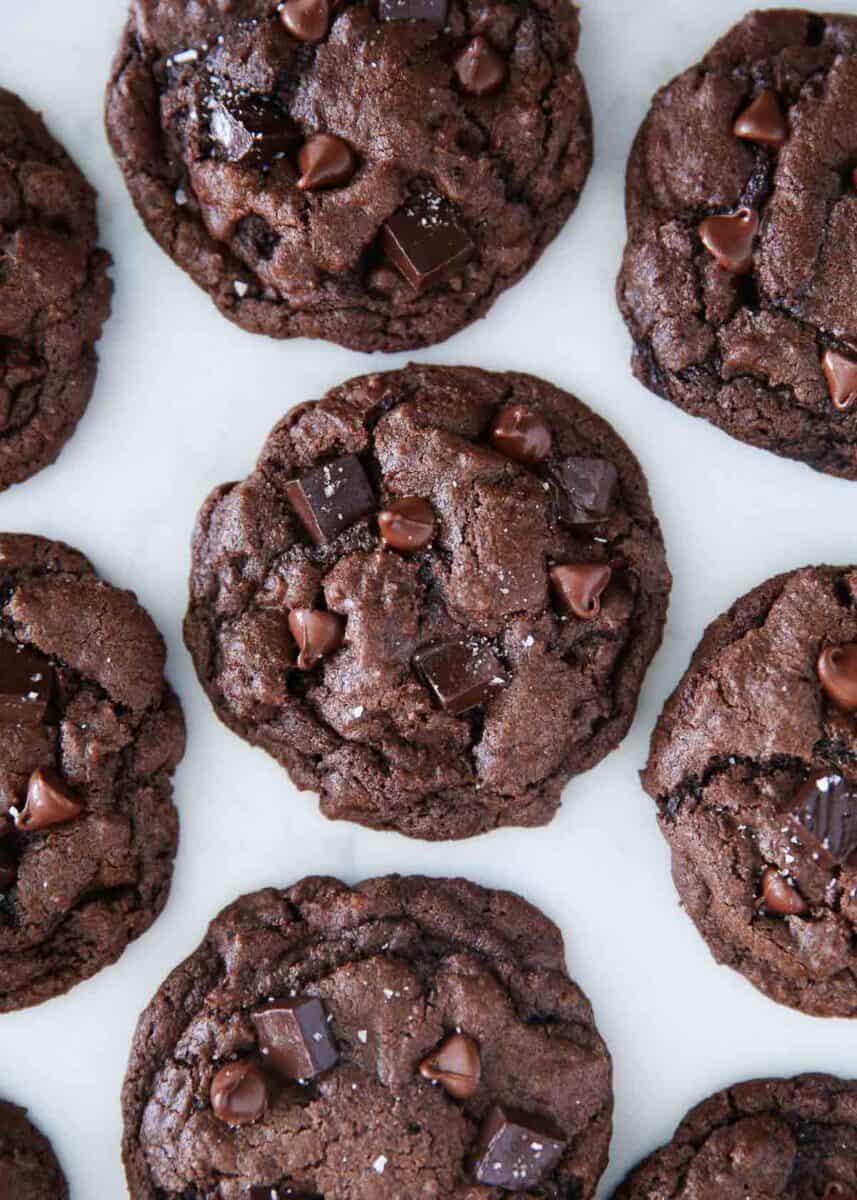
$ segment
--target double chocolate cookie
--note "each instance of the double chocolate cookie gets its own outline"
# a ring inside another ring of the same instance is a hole
[[[497,1200],[511,1192],[545,1200],[589,1200],[606,1165],[612,1112],[611,1063],[586,999],[566,974],[560,932],[541,913],[511,893],[486,890],[465,881],[389,877],[350,888],[333,879],[309,878],[284,891],[269,889],[241,898],[215,918],[201,947],[171,974],[139,1021],[123,1091],[124,1157],[131,1200],[214,1198],[225,1200],[395,1200],[420,1196],[459,1200]]]
[[[857,126],[851,118],[857,104],[857,17],[773,10],[752,13],[731,30],[703,60],[658,92],[629,157],[627,182],[628,243],[618,284],[619,303],[634,340],[633,371],[646,386],[692,414],[705,418],[735,437],[835,475],[857,479],[857,180]]]
[[[207,5],[134,0],[108,88],[106,128],[133,199],[151,234],[230,319],[247,329],[276,337],[319,336],[359,350],[401,350],[441,341],[487,311],[497,296],[531,267],[574,209],[591,164],[590,110],[575,59],[579,34],[578,10],[567,0],[251,0]]]
[[[534,825],[551,820],[567,779],[599,761],[627,732],[647,665],[660,641],[670,585],[661,537],[640,466],[612,429],[577,400],[532,377],[459,368],[412,366],[400,372],[358,378],[297,409],[273,430],[252,475],[214,490],[201,511],[194,538],[186,639],[201,680],[223,722],[285,764],[298,786],[319,791],[325,815],[432,839],[464,837],[507,824]]]
[[[658,803],[660,826],[671,847],[674,878],[683,904],[719,961],[734,967],[770,997],[815,1015],[857,1017],[857,577],[857,568],[816,567],[776,577],[746,595],[709,627],[676,691],[668,701],[654,733],[643,785]]]
[[[694,1108],[680,1124],[671,1142],[647,1158],[614,1194],[614,1200],[850,1200],[857,1200],[857,1084],[826,1075],[806,1075],[791,1079],[768,1079],[743,1083],[717,1093]]]
[[[68,1194],[67,1184],[49,1141],[28,1119],[25,1110],[13,1104],[0,1100],[0,1196],[5,1200],[67,1200]]]
[[[128,943],[147,929],[166,902],[177,841],[177,816],[172,802],[171,775],[184,750],[184,724],[178,701],[163,678],[165,647],[158,632],[131,592],[120,591],[99,579],[83,556],[64,545],[32,536],[0,534],[0,1012],[18,1009],[58,995],[117,959]]]
[[[54,461],[74,431],[89,401],[95,381],[97,360],[94,347],[109,313],[112,285],[106,273],[111,261],[107,253],[97,248],[96,195],[62,147],[50,136],[40,117],[10,92],[0,89],[0,490],[24,480]]]

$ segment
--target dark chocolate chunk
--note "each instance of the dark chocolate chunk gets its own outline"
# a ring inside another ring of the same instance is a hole
[[[14,886],[17,876],[17,858],[12,840],[9,836],[0,833],[0,895]]]
[[[300,996],[270,1002],[251,1014],[265,1061],[281,1076],[289,1080],[306,1081],[333,1067],[339,1059],[339,1053],[330,1032],[326,1011],[321,1001],[314,997]]]
[[[759,216],[754,210],[744,207],[731,214],[712,215],[699,224],[699,235],[706,248],[713,256],[721,267],[730,272],[740,274],[747,272],[752,264],[753,245],[759,228]]]
[[[403,20],[422,20],[427,21],[439,27],[446,25],[448,6],[448,0],[379,0],[378,7],[378,13],[380,21]]]
[[[608,515],[614,501],[618,479],[617,471],[611,462],[600,458],[568,457],[551,468],[550,476],[555,485],[554,494],[560,519],[570,524],[590,524],[597,523]]]
[[[308,533],[317,544],[328,542],[375,508],[375,500],[370,483],[358,459],[353,455],[345,455],[314,469],[302,478],[291,481],[286,486],[286,495]]]
[[[434,537],[436,526],[436,518],[434,510],[429,502],[419,497],[406,497],[390,505],[378,514],[379,533],[384,542],[394,549],[404,552],[410,552],[423,549],[430,544]]]
[[[838,773],[832,770],[816,772],[800,787],[793,800],[792,811],[795,820],[836,862],[844,863],[857,848],[857,789]]]
[[[829,348],[822,355],[822,366],[833,405],[839,411],[846,411],[852,407],[857,397],[857,361]]]
[[[331,9],[330,0],[286,0],[279,8],[280,19],[289,33],[301,42],[314,43],[321,41],[328,33],[331,21]]]
[[[240,162],[252,165],[266,165],[279,155],[287,154],[300,139],[299,132],[289,116],[275,100],[263,94],[230,92],[215,96],[212,101],[209,116],[209,132],[221,158],[229,162]]]
[[[466,1034],[454,1033],[447,1038],[435,1051],[420,1063],[419,1070],[423,1077],[442,1086],[446,1092],[458,1099],[470,1099],[478,1090],[481,1077],[481,1058],[477,1042]]]
[[[500,90],[505,82],[508,74],[508,65],[503,55],[498,52],[484,36],[476,35],[454,59],[453,68],[457,79],[463,91],[479,97],[490,95]]]
[[[556,1166],[562,1155],[567,1139],[554,1123],[538,1115],[526,1113],[510,1107],[494,1105],[483,1120],[475,1150],[474,1174],[477,1181],[488,1186],[499,1186],[511,1191],[522,1191],[537,1186]]]
[[[490,436],[494,448],[511,459],[526,464],[535,464],[545,459],[550,452],[552,444],[552,432],[547,422],[539,412],[527,405],[518,404],[504,407],[497,416],[492,426]]]
[[[769,867],[764,870],[761,878],[760,889],[761,898],[767,909],[778,914],[799,916],[804,915],[809,911],[808,906],[794,885],[774,867]]]
[[[342,616],[323,610],[294,609],[288,615],[288,625],[298,647],[297,667],[301,670],[311,670],[320,661],[340,648],[344,640],[346,622]]]
[[[302,173],[296,186],[303,190],[316,190],[344,186],[352,179],[356,168],[356,158],[353,151],[347,142],[333,134],[319,133],[308,139],[301,149],[298,161],[299,168]]]
[[[49,661],[37,652],[5,640],[0,642],[0,723],[38,725],[44,720],[50,699],[54,674]]]
[[[817,673],[823,690],[833,703],[845,711],[857,711],[857,643],[847,645],[826,647],[819,656],[817,663]]]
[[[787,123],[777,94],[769,89],[759,94],[743,111],[736,120],[733,127],[734,134],[739,138],[774,147],[780,147],[788,137]]]
[[[581,564],[560,564],[549,569],[551,582],[564,607],[576,617],[583,620],[592,619],[600,613],[601,597],[609,583],[612,575],[611,567],[603,564],[585,563]]]
[[[475,247],[471,237],[458,221],[454,209],[446,199],[434,192],[425,192],[413,198],[388,219],[382,230],[383,248],[388,258],[417,292],[430,289],[465,265],[473,255]]]
[[[414,656],[414,663],[445,710],[452,715],[460,715],[477,706],[486,703],[510,681],[507,671],[489,646],[474,639],[445,642],[417,652]]]
[[[265,1114],[268,1102],[267,1086],[264,1073],[259,1064],[252,1057],[225,1064],[217,1073],[211,1083],[210,1098],[212,1110],[218,1119],[232,1126],[251,1124]]]
[[[83,812],[84,806],[74,795],[57,772],[48,768],[37,768],[29,778],[25,807],[15,817],[17,827],[26,832],[37,832],[49,827],[75,819]]]

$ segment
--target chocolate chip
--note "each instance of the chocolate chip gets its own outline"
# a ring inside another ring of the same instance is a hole
[[[552,434],[550,426],[541,414],[528,405],[518,404],[504,407],[497,416],[491,428],[490,438],[494,448],[509,458],[525,464],[535,464],[545,459],[551,450]]]
[[[417,652],[414,656],[414,663],[447,713],[456,716],[487,702],[509,682],[508,673],[489,646],[474,640],[457,640],[439,644]]]
[[[551,1121],[539,1115],[529,1114],[510,1107],[496,1105],[491,1108],[482,1122],[475,1150],[474,1174],[477,1181],[490,1186],[499,1186],[511,1191],[522,1191],[536,1186],[550,1174],[560,1160],[567,1140],[561,1130]]]
[[[507,78],[508,70],[506,59],[491,44],[483,35],[476,35],[456,57],[453,62],[453,69],[462,89],[469,94],[481,97],[495,93],[502,88]]]
[[[301,190],[317,190],[343,186],[351,180],[356,170],[356,159],[353,151],[347,142],[333,134],[321,133],[313,136],[302,147],[298,158],[299,168],[302,173],[297,185]]]
[[[601,564],[587,563],[583,564],[562,564],[550,568],[550,580],[556,592],[566,609],[579,619],[588,620],[597,616],[600,612],[602,595],[610,581],[612,574],[611,567]]]
[[[266,165],[276,157],[290,151],[299,139],[299,133],[289,116],[274,99],[260,94],[243,93],[214,98],[209,115],[209,133],[222,159],[233,163],[240,162],[250,165]]]
[[[378,514],[379,533],[384,542],[394,549],[406,552],[421,550],[430,544],[434,537],[436,526],[436,516],[433,508],[426,500],[418,497],[406,497],[392,504]]]
[[[442,28],[446,24],[448,7],[448,0],[379,0],[378,7],[378,13],[380,21],[405,20],[424,20]]]
[[[568,457],[552,467],[548,474],[555,485],[554,495],[560,519],[569,524],[594,524],[605,518],[613,505],[618,481],[618,474],[612,463],[600,458]]]
[[[481,1059],[478,1045],[474,1039],[463,1033],[453,1033],[435,1051],[420,1063],[419,1070],[423,1077],[442,1086],[446,1092],[458,1099],[469,1099],[478,1091],[481,1075]]]
[[[299,479],[290,481],[286,486],[287,497],[311,538],[318,544],[328,542],[375,508],[375,499],[368,479],[358,459],[353,455],[345,455],[319,467]]]
[[[699,224],[699,234],[705,247],[725,270],[737,274],[747,273],[752,264],[753,245],[759,228],[759,218],[755,211],[745,207],[731,214],[715,215],[707,218]]]
[[[826,647],[821,653],[817,662],[817,672],[821,686],[828,697],[840,708],[846,711],[857,711],[857,644]]]
[[[438,284],[466,264],[472,256],[475,248],[472,240],[467,232],[459,223],[451,204],[437,193],[427,192],[413,198],[388,219],[382,229],[382,244],[388,258],[416,291],[422,292]]]
[[[286,0],[279,8],[280,19],[287,31],[300,42],[313,43],[321,41],[328,33],[331,21],[331,6],[329,0]]]
[[[0,834],[0,895],[13,887],[17,878],[17,857],[10,837]]]
[[[267,1086],[264,1074],[259,1064],[251,1057],[225,1064],[215,1075],[210,1087],[210,1103],[215,1116],[221,1121],[233,1126],[239,1126],[255,1122],[265,1113],[268,1101]]]
[[[778,914],[799,916],[804,915],[809,911],[808,906],[794,885],[784,878],[776,868],[768,867],[762,873],[760,890],[761,896],[766,908]]]
[[[340,615],[323,610],[293,609],[288,616],[288,625],[298,647],[297,667],[301,670],[311,670],[319,662],[339,649],[343,645],[346,622]]]
[[[792,808],[793,817],[805,832],[837,862],[844,863],[857,848],[857,790],[836,771],[820,771],[814,773],[800,788],[793,799]]]
[[[330,1032],[326,1011],[321,1001],[314,997],[300,996],[271,1002],[251,1014],[265,1061],[281,1076],[289,1080],[306,1081],[333,1067],[339,1059],[339,1053]]]
[[[53,670],[48,660],[36,652],[7,641],[0,641],[0,723],[31,725],[38,725],[44,720],[50,699],[54,675]]]
[[[50,768],[37,768],[29,778],[25,807],[14,817],[17,827],[26,832],[37,832],[49,827],[75,819],[83,812],[84,806],[67,787],[59,774]]]
[[[739,138],[768,146],[779,147],[785,142],[788,136],[788,126],[777,94],[770,89],[762,92],[743,110],[734,123],[733,132]]]
[[[841,411],[848,411],[857,399],[857,362],[829,348],[822,355],[822,365],[830,396],[835,408]]]

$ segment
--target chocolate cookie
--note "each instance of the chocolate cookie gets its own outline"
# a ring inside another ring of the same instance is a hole
[[[168,893],[177,841],[177,817],[172,801],[171,775],[184,749],[184,724],[179,704],[163,677],[165,648],[159,633],[132,593],[118,590],[98,578],[84,556],[62,544],[24,535],[1,534],[0,547],[0,1012],[22,1008],[58,995],[117,959],[128,943],[146,930],[162,909]]]
[[[89,401],[95,381],[97,359],[94,347],[110,309],[112,285],[107,273],[111,256],[97,248],[96,195],[67,154],[47,131],[40,117],[10,92],[0,89],[0,490],[26,479],[54,461],[70,438]]]
[[[139,1020],[123,1091],[124,1157],[131,1200],[216,1197],[220,1200],[395,1200],[420,1196],[459,1200],[497,1200],[510,1192],[552,1200],[588,1200],[606,1164],[612,1113],[611,1062],[585,997],[566,975],[561,935],[547,917],[512,893],[487,890],[462,880],[389,877],[366,882],[353,889],[331,878],[309,878],[284,891],[269,889],[240,898],[212,922],[202,946],[172,973]]]
[[[569,777],[594,765],[622,739],[632,719],[642,678],[661,637],[671,583],[642,471],[628,449],[607,424],[574,398],[533,377],[460,368],[412,366],[402,371],[353,379],[316,403],[299,407],[272,431],[254,471],[242,483],[220,486],[206,501],[196,527],[185,636],[201,680],[223,722],[286,765],[298,787],[320,791],[324,814],[429,839],[460,838],[506,824],[535,825],[551,820]]]
[[[673,876],[684,904],[718,961],[734,967],[772,998],[815,1015],[857,1016],[857,769],[857,567],[815,567],[776,577],[749,593],[709,627],[676,691],[667,703],[654,733],[643,785],[658,804],[660,825],[672,849]]]
[[[773,10],[752,13],[730,31],[703,60],[658,92],[629,157],[627,182],[628,243],[618,284],[619,304],[634,339],[633,372],[646,386],[696,416],[702,416],[735,437],[835,475],[857,479],[857,226],[857,125],[850,119],[857,103],[857,17]]]
[[[248,330],[276,337],[319,336],[362,351],[406,349],[441,341],[487,311],[499,293],[522,277],[573,212],[593,155],[586,90],[575,62],[579,33],[578,11],[569,0],[282,0],[254,0],[212,5],[134,0],[107,92],[107,131],[135,204],[151,234],[229,318]]]
[[[68,1200],[67,1184],[49,1141],[27,1118],[26,1110],[8,1102],[0,1100],[0,1196],[7,1200]]]
[[[614,1200],[793,1200],[857,1200],[857,1083],[818,1074],[786,1079],[768,1079],[743,1083],[715,1094],[691,1110],[679,1126],[672,1141],[645,1160],[614,1194]]]

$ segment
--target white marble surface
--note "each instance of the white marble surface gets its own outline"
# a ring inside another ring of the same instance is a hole
[[[427,845],[324,820],[310,795],[298,795],[274,763],[218,725],[198,685],[181,639],[191,526],[198,506],[213,485],[246,473],[271,425],[290,407],[356,373],[403,364],[405,356],[372,359],[321,343],[265,341],[230,326],[148,238],[133,211],[102,132],[102,90],[123,20],[124,0],[4,0],[0,33],[0,81],[40,109],[100,191],[103,242],[116,257],[114,314],[103,337],[98,387],[87,416],[57,465],[0,498],[0,527],[61,537],[84,550],[108,579],[136,590],[169,641],[169,675],[181,695],[189,724],[189,750],[175,782],[183,833],[171,898],[161,919],[114,967],[39,1009],[0,1017],[0,1094],[27,1105],[57,1146],[76,1200],[123,1196],[118,1096],[135,1018],[168,971],[197,944],[210,917],[243,890],[290,882],[309,872],[336,873],[350,881],[389,871],[464,874],[481,883],[517,889],[557,921],[565,933],[570,971],[588,993],[615,1061],[616,1127],[604,1197],[636,1159],[666,1139],[688,1106],[712,1090],[744,1077],[821,1068],[857,1076],[857,1025],[811,1019],[775,1006],[732,972],[717,967],[677,903],[651,804],[637,784],[651,726],[706,623],[744,591],[773,573],[813,561],[851,562],[857,557],[854,518],[857,488],[743,446],[644,392],[628,371],[629,344],[613,301],[613,284],[623,242],[623,171],[630,140],[655,88],[695,60],[744,8],[740,0],[584,0],[581,60],[594,108],[597,161],[577,214],[528,278],[501,299],[488,318],[420,359],[535,372],[574,392],[607,417],[628,440],[648,472],[676,581],[666,639],[646,683],[636,724],[621,749],[568,789],[564,809],[550,827],[535,831],[505,831],[455,845]]]

